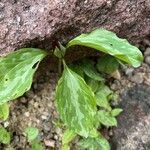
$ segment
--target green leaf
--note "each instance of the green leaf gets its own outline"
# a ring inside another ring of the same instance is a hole
[[[110,31],[108,31],[104,29],[99,29],[87,34],[82,34],[73,39],[68,43],[67,48],[72,47],[70,46],[78,45],[85,46],[96,49],[97,50],[111,55],[125,62],[134,66],[135,67],[139,67],[141,63],[143,60],[143,56],[139,49],[136,47],[131,45],[127,40],[123,39],[117,37],[116,34]]]
[[[32,83],[33,77],[34,74],[37,68],[40,61],[47,55],[46,52],[43,51],[39,49],[29,48],[25,48],[9,54],[5,57],[1,57],[0,60],[0,104],[2,104],[6,102],[14,99],[22,95],[27,91],[30,89]]]
[[[109,95],[113,93],[112,92],[109,88],[108,86],[107,86],[103,83],[102,82],[99,86],[99,87],[96,93],[95,92],[96,101],[97,105],[106,109],[111,110],[111,108],[109,104]]]
[[[64,57],[66,52],[66,48],[59,42],[58,44],[60,45],[58,45],[59,47],[56,46],[54,51],[54,55],[59,58],[63,58]]]
[[[97,81],[90,78],[86,78],[86,82],[88,86],[89,85],[94,93],[98,90],[99,86],[101,83]]]
[[[33,127],[28,127],[27,129],[26,127],[25,133],[29,142],[30,142],[36,139],[39,133],[39,130],[37,128]]]
[[[119,64],[117,60],[113,57],[109,55],[107,55],[103,56],[103,57],[98,59],[97,66],[98,71],[103,72],[109,74],[113,73],[114,72],[119,68]]]
[[[110,150],[110,146],[108,141],[103,137],[102,136],[99,138],[97,138],[97,142],[98,142],[100,146],[100,150]]]
[[[4,121],[7,120],[8,116],[9,118],[9,105],[7,103],[3,103],[5,104],[0,105],[0,119],[3,119]]]
[[[89,137],[85,139],[80,140],[77,144],[78,146],[84,149],[89,150],[100,150],[98,149],[103,150],[110,150],[110,147],[108,142],[105,138],[98,136],[100,137],[95,138],[91,138]]]
[[[61,150],[70,150],[70,146],[67,144],[63,145],[62,144]]]
[[[111,115],[114,117],[118,116],[123,110],[119,108],[116,108],[111,111]]]
[[[7,149],[6,147],[6,150],[16,150],[12,147],[10,145]]]
[[[43,150],[43,146],[41,142],[37,140],[34,140],[31,145],[31,150]]]
[[[62,139],[62,144],[64,144],[62,145],[67,144],[73,140],[77,134],[72,130],[68,129],[64,132]]]
[[[90,129],[91,131],[94,127],[93,128],[94,117],[96,113],[96,101],[94,95],[94,94],[91,90],[91,89],[85,82],[82,77],[81,77],[70,69],[65,65],[65,66],[62,77],[60,79],[58,83],[58,85],[56,89],[56,103],[58,111],[60,114],[61,118],[63,121],[68,127],[69,128],[77,133],[82,136],[86,137],[89,135]]]
[[[111,115],[112,114],[103,110],[99,110],[101,111],[98,111],[98,118],[101,124],[105,125],[106,126],[117,126],[117,122],[116,118]]]
[[[62,58],[62,54],[58,47],[56,47],[54,51],[54,55],[59,58]]]
[[[88,59],[84,59],[83,61],[82,59],[82,63],[81,66],[85,74],[89,77],[95,80],[100,81],[104,81],[104,77],[103,79],[100,74],[97,72],[96,67],[94,67],[94,64],[92,60]]]
[[[11,137],[10,134],[5,128],[1,127],[0,128],[0,143],[6,144],[10,144]]]
[[[80,68],[82,67],[77,64],[70,64],[69,67],[71,70],[75,72],[83,78],[84,78],[84,73],[82,68]]]

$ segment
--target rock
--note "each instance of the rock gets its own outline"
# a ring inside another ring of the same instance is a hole
[[[45,146],[51,147],[54,148],[55,146],[55,141],[53,140],[44,140]]]
[[[127,0],[89,0],[91,1],[83,0],[65,0],[61,1],[55,0],[25,0],[13,0],[15,1],[7,0],[1,0],[0,5],[0,55],[4,55],[9,52],[13,51],[22,47],[37,47],[49,50],[52,49],[52,45],[58,41],[65,43],[69,40],[78,35],[84,32],[90,31],[96,28],[105,28],[113,31],[117,33],[120,37],[125,38],[137,44],[145,37],[148,37],[150,34],[150,23],[149,19],[150,5],[149,0],[133,0],[135,1]]]
[[[9,126],[9,122],[7,120],[6,122],[5,120],[4,125],[5,128]]]
[[[27,118],[28,116],[29,118],[30,114],[29,112],[25,112],[24,114]]]
[[[149,73],[144,76],[145,80],[144,82],[146,85],[150,85],[150,73]]]
[[[135,83],[138,83],[139,84],[143,82],[144,78],[144,73],[137,73],[131,77],[131,81]]]
[[[112,138],[111,139],[111,146],[113,150],[149,150],[150,148],[150,100],[150,86],[147,86],[143,84],[139,85],[137,85],[130,89],[126,92],[123,93],[122,97],[122,101],[120,105],[120,106],[123,110],[123,112],[118,118],[118,127],[114,129]]]
[[[120,80],[121,79],[121,75],[119,71],[120,70],[117,70],[111,74],[111,78],[112,77],[115,79]]]
[[[150,65],[150,56],[148,56],[145,58],[145,62]]]
[[[130,77],[132,76],[134,69],[135,68],[126,68],[125,70],[125,74]]]
[[[146,49],[144,53],[145,58],[146,56],[150,56],[150,47],[146,48]]]

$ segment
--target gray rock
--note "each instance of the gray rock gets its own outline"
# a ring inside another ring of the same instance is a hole
[[[62,0],[64,1],[58,0],[18,0],[1,0],[0,7],[0,13],[5,15],[0,15],[0,52],[0,56],[5,54],[21,47],[37,47],[49,50],[51,49],[53,44],[58,40],[63,43],[84,32],[90,31],[96,28],[105,28],[116,32],[121,37],[126,38],[132,42],[137,43],[141,41],[145,37],[149,36],[150,32],[150,28],[149,11],[150,5],[149,0],[97,0]]]
[[[146,56],[150,56],[150,47],[146,48],[146,49],[144,53],[145,58]]]
[[[131,81],[135,83],[138,83],[139,84],[143,82],[144,78],[144,73],[137,73],[131,77]]]
[[[145,62],[150,65],[150,56],[148,56],[145,58]]]
[[[150,95],[150,86],[148,86],[141,84],[142,85],[137,85],[134,87],[130,89],[122,95],[122,103],[121,101],[120,107],[124,110],[122,114],[118,117],[118,127],[114,129],[114,134],[112,138],[111,139],[112,150],[149,150],[150,148]]]

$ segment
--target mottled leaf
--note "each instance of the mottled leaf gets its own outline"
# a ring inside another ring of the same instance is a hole
[[[62,144],[64,144],[62,145],[67,144],[73,140],[77,134],[72,130],[68,129],[64,132],[62,139]]]
[[[119,108],[116,108],[111,111],[111,115],[114,117],[118,116],[123,110]]]
[[[111,110],[111,108],[109,104],[109,95],[113,93],[112,92],[109,88],[109,87],[104,84],[104,83],[100,83],[102,84],[99,84],[99,87],[96,93],[95,92],[96,101],[97,105],[106,109]]]
[[[32,141],[37,138],[38,134],[39,134],[39,130],[37,128],[33,127],[28,127],[27,129],[26,127],[25,133],[29,142]]]
[[[32,80],[34,73],[36,70],[40,61],[46,56],[46,52],[43,51],[39,49],[29,48],[25,48],[9,54],[5,57],[1,57],[0,60],[0,104],[2,104],[6,102],[14,99],[22,95],[31,88]]]
[[[54,51],[54,55],[59,58],[62,58],[62,54],[59,48],[57,46]]]
[[[104,73],[102,72],[109,74],[113,73],[115,71],[119,68],[119,64],[117,60],[115,59],[116,58],[109,55],[106,55],[104,56],[103,57],[98,59],[97,65],[97,69],[101,72]]]
[[[103,110],[99,110],[101,111],[98,111],[98,116],[100,123],[106,126],[117,126],[117,122],[116,118],[111,115],[112,114],[108,112]]]
[[[0,119],[5,120],[3,121],[7,120],[8,116],[9,118],[9,105],[7,103],[3,103],[5,104],[0,105]]]
[[[101,83],[98,81],[92,79],[88,77],[85,79],[86,82],[91,88],[94,93],[98,90],[99,86]]]
[[[0,127],[0,143],[7,144],[9,144],[11,139],[10,133],[4,128],[2,127]]]
[[[91,138],[89,137],[85,139],[80,140],[77,144],[77,145],[83,149],[90,150],[110,150],[110,148],[109,144],[107,140],[101,136],[100,136],[96,138]]]
[[[103,79],[101,76],[97,71],[95,66],[94,65],[92,60],[88,59],[84,59],[83,61],[82,59],[82,63],[81,66],[85,74],[89,77],[95,80],[100,81],[104,81],[104,77]]]
[[[75,72],[83,78],[84,78],[84,74],[83,70],[80,65],[76,64],[70,64],[69,67],[71,70]]]
[[[44,150],[43,146],[41,142],[37,140],[33,140],[35,141],[32,141],[31,146],[31,150]]]
[[[64,57],[66,52],[66,49],[59,41],[58,44],[55,48],[54,53],[55,56],[59,58],[63,58]]]
[[[70,146],[67,144],[66,144],[62,146],[61,149],[62,150],[70,150]]]
[[[99,29],[87,34],[82,34],[73,39],[68,43],[67,48],[68,48],[71,46],[78,45],[85,46],[96,49],[97,50],[111,55],[125,62],[134,66],[135,67],[139,67],[143,59],[142,53],[140,51],[137,47],[131,45],[127,40],[123,39],[117,37],[115,33],[108,31],[104,29]]]
[[[6,150],[16,150],[12,147],[10,145],[7,149],[6,147]]]
[[[68,127],[69,128],[74,131],[80,135],[87,137],[89,134],[90,130],[94,128],[93,126],[94,118],[96,111],[96,101],[94,95],[94,94],[91,90],[91,89],[85,82],[82,77],[81,77],[70,69],[65,65],[65,66],[62,77],[61,78],[58,83],[58,85],[56,91],[56,100],[57,108],[61,118]]]
[[[102,137],[97,138],[97,144],[98,142],[100,146],[100,150],[110,150],[110,146],[109,143],[105,138],[101,136]]]

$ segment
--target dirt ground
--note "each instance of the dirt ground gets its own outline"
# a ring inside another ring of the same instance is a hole
[[[47,71],[36,79],[33,83],[31,90],[29,91],[20,98],[11,102],[10,104],[11,108],[10,112],[10,116],[8,120],[4,122],[0,122],[12,133],[12,138],[11,145],[17,150],[29,150],[30,148],[25,136],[24,135],[25,128],[30,126],[37,127],[40,131],[39,138],[42,142],[46,150],[58,150],[60,149],[62,133],[64,131],[58,126],[59,117],[56,111],[54,101],[55,93],[55,89],[57,82],[58,78],[58,74],[47,70]],[[113,80],[109,83],[111,88],[112,89],[121,96],[124,91],[138,84],[144,84],[150,87],[150,47],[144,45],[144,49],[142,46],[142,50],[145,58],[144,62],[140,68],[134,69],[131,67],[127,67],[121,68],[120,74]],[[0,150],[5,150],[5,146],[1,144]],[[121,102],[121,97],[120,100]]]

